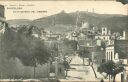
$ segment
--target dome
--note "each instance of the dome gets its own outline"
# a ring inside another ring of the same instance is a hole
[[[82,28],[89,28],[89,23],[87,22],[82,24]]]

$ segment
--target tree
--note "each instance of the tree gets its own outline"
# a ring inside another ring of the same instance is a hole
[[[64,61],[63,62],[64,68],[66,72],[66,78],[67,76],[68,70],[70,67],[69,63],[71,62],[67,60],[65,56],[64,57]]]
[[[17,28],[17,30],[15,30],[11,28],[8,27],[8,29],[7,27],[3,36],[4,38],[3,37],[4,46],[3,44],[4,48],[4,53],[5,51],[9,59],[10,58],[17,58],[21,61],[24,66],[29,66],[34,67],[34,79],[35,77],[35,69],[39,64],[41,65],[45,63],[48,63],[46,62],[50,59],[48,58],[52,56],[51,55],[50,51],[41,39],[33,36],[33,31],[35,27],[33,26],[25,26]]]
[[[64,45],[68,46],[66,47],[73,50],[74,51],[78,50],[77,49],[77,46],[78,42],[74,40],[72,40],[64,39],[63,41]]]
[[[83,65],[84,63],[84,58],[89,58],[89,56],[90,52],[85,48],[83,48],[78,51],[79,56],[83,58]]]
[[[107,77],[109,75],[110,77],[110,74],[113,78],[113,82],[115,82],[115,78],[117,74],[123,71],[124,69],[123,65],[119,63],[115,63],[112,61],[108,61],[102,64],[98,67],[98,72],[103,73],[103,72],[107,73]]]

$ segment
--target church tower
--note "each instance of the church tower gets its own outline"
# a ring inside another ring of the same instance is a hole
[[[107,28],[106,27],[102,27],[102,35],[107,35]]]

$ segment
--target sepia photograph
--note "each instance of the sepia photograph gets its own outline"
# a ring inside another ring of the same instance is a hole
[[[0,1],[0,82],[128,82],[128,7],[127,0],[123,3],[116,1],[117,0],[111,1],[95,1],[90,1]]]

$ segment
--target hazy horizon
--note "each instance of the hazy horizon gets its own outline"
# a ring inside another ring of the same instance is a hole
[[[7,3],[6,1],[3,1],[4,2],[0,1],[1,4],[3,5],[5,5],[5,17],[6,17],[6,20],[11,20],[11,19],[29,19],[29,20],[35,20],[35,19],[38,19],[43,17],[50,16],[50,15],[53,15],[61,12],[63,9],[66,13],[76,12],[76,11],[88,11],[88,12],[93,12],[98,14],[117,14],[117,15],[127,15],[128,13],[127,11],[128,4],[124,5],[119,2],[115,2],[115,1],[34,1],[34,4],[33,1],[22,1],[22,4],[21,1],[20,2],[17,2],[17,1],[11,1],[12,2],[8,1]],[[22,7],[22,9],[15,9],[15,8],[13,8],[11,9],[11,7],[17,7],[18,8],[18,7]],[[30,11],[26,13],[22,13],[20,11]],[[31,13],[31,11],[35,11],[36,13]],[[17,7],[17,5],[19,6]],[[24,7],[23,5],[25,5]],[[20,5],[20,6],[19,5]],[[27,6],[26,6],[27,5]],[[18,12],[17,12],[18,11]],[[39,11],[39,12],[38,12]]]
[[[32,19],[27,19],[23,18],[25,19],[21,18],[20,19],[20,20],[29,20],[31,21],[36,20],[42,18],[49,17],[47,16],[41,16],[43,17]],[[110,15],[123,16],[128,16],[128,15],[116,14],[105,14],[95,13],[93,14],[106,15]],[[20,18],[16,18],[14,19],[10,19],[6,21],[13,20],[19,20],[19,19]],[[56,14],[48,15],[50,16],[61,13],[61,11],[58,13],[54,13]],[[78,11],[81,12],[86,12],[88,11]],[[89,13],[93,13],[94,12],[87,12]],[[69,12],[72,13],[76,13],[74,12]],[[65,13],[69,14],[66,12],[65,12]],[[63,11],[63,10],[62,9],[62,11]],[[76,10],[76,12],[77,12],[77,11]]]

